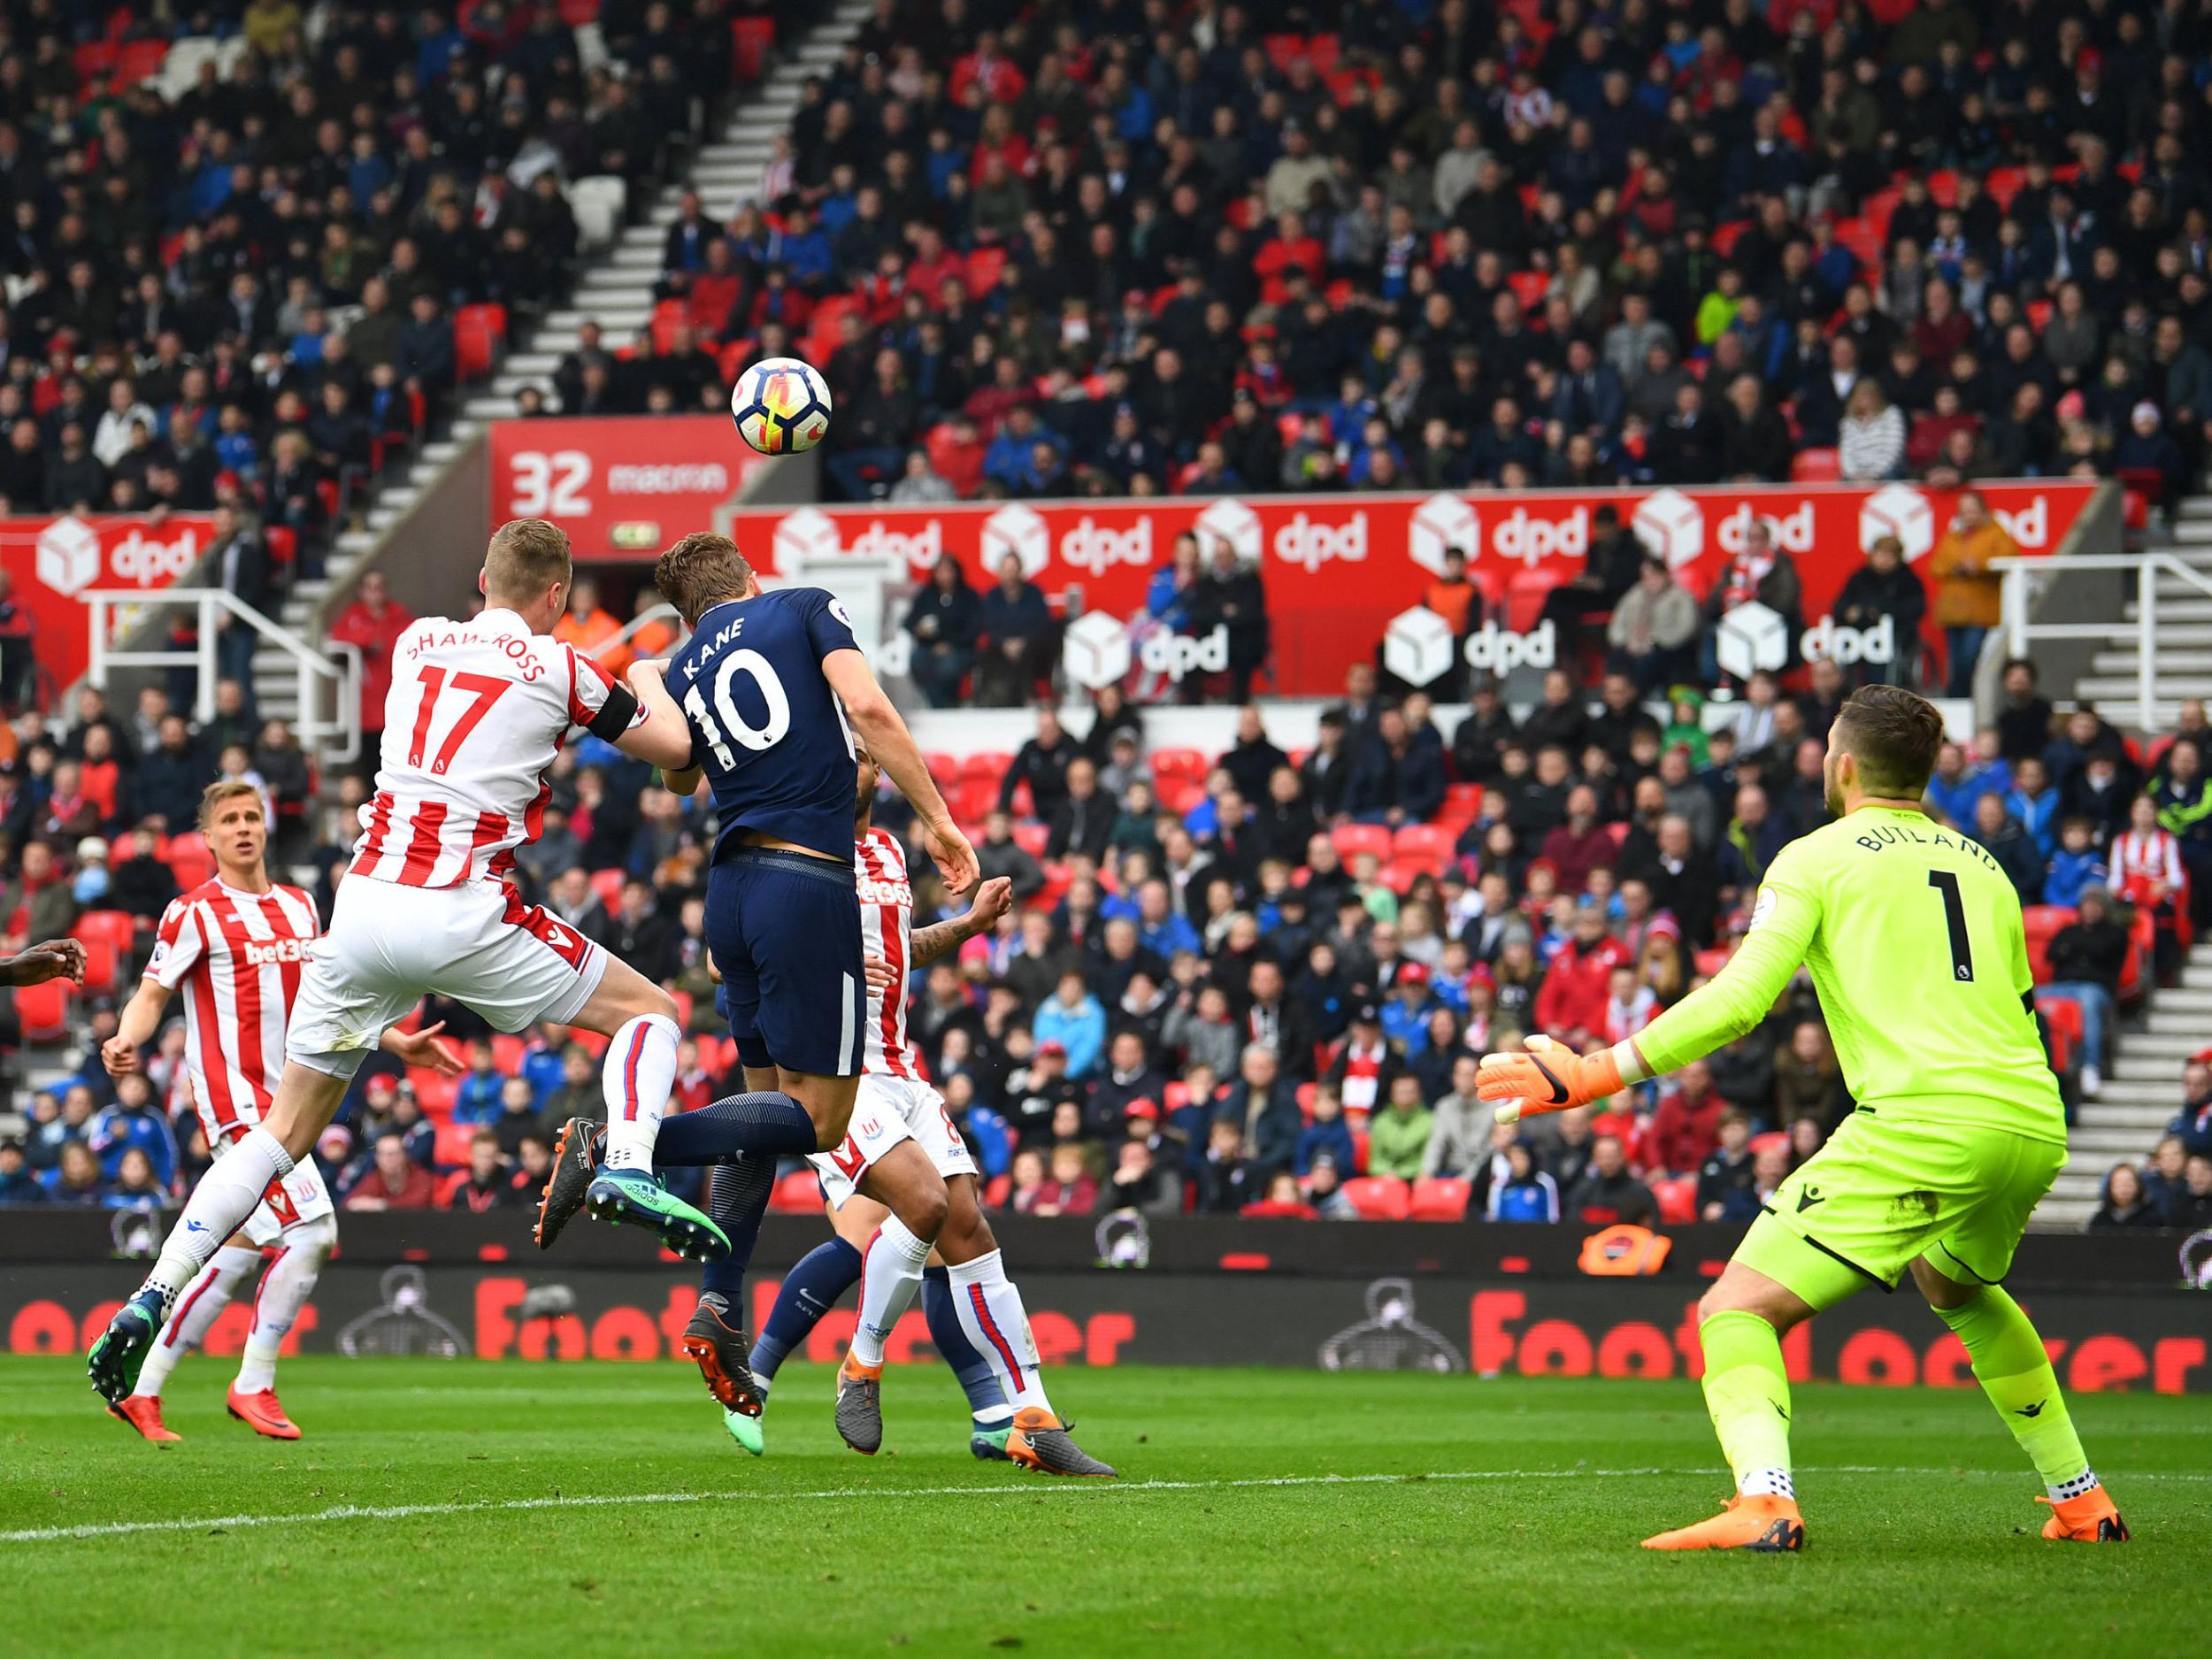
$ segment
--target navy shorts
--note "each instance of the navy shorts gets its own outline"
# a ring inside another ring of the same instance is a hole
[[[705,914],[706,940],[723,979],[730,1025],[745,1063],[757,1065],[764,1056],[789,1071],[849,1078],[861,1073],[864,1056],[867,1002],[860,910],[852,866],[784,850],[741,846],[726,854],[710,871]]]

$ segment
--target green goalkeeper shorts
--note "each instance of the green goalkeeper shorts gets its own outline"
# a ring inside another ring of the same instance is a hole
[[[1779,1186],[1732,1259],[1784,1285],[1816,1310],[1832,1306],[1870,1282],[1893,1290],[1916,1258],[1927,1254],[1939,1271],[1961,1282],[1998,1282],[2005,1276],[2028,1218],[2067,1160],[2063,1145],[1999,1128],[1907,1118],[1887,1106],[1878,1115],[1863,1109],[1848,1116],[1821,1150]]]

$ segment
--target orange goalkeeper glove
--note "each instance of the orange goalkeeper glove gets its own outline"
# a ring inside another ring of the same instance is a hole
[[[1499,1053],[1484,1056],[1479,1063],[1478,1094],[1482,1100],[1502,1102],[1494,1110],[1497,1122],[1510,1125],[1525,1117],[1574,1109],[1617,1092],[1624,1086],[1619,1064],[1610,1048],[1591,1057],[1579,1056],[1548,1038],[1539,1035],[1527,1038],[1525,1053]]]

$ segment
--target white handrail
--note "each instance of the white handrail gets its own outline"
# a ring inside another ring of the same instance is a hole
[[[2162,549],[2133,554],[2000,557],[1989,561],[1989,567],[2002,572],[2001,619],[2008,657],[2025,657],[2032,641],[2082,640],[2110,643],[2135,642],[2137,652],[2137,726],[2147,733],[2155,728],[2158,577],[2170,574],[2208,597],[2212,597],[2212,575]],[[2038,577],[2098,571],[2135,573],[2137,580],[2138,616],[2131,621],[2123,618],[2106,622],[2043,622],[2030,618]]]
[[[362,750],[360,695],[364,663],[358,646],[334,641],[321,651],[221,588],[173,588],[160,590],[89,589],[79,595],[89,608],[90,649],[88,680],[104,692],[112,669],[193,667],[198,672],[195,718],[203,726],[213,718],[215,691],[219,677],[216,642],[220,618],[235,618],[292,658],[297,680],[297,736],[303,751],[343,765],[359,759]],[[119,608],[186,608],[196,609],[196,644],[192,650],[118,651],[109,644],[113,612]],[[328,681],[334,696],[334,715],[328,722],[321,717],[317,692]]]
[[[626,644],[651,623],[673,620],[676,624],[677,642],[680,643],[688,631],[683,625],[680,611],[672,603],[664,602],[634,617],[611,635],[590,648],[588,654],[596,660],[612,649]]]

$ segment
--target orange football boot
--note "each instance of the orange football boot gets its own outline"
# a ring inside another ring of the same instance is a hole
[[[228,1392],[227,1403],[230,1415],[244,1422],[257,1433],[276,1440],[295,1440],[302,1437],[301,1431],[286,1415],[273,1388],[249,1394],[242,1394],[234,1386]]]
[[[158,1395],[133,1394],[106,1407],[110,1415],[133,1427],[147,1440],[160,1443],[181,1441],[182,1437],[168,1428],[163,1421]]]
[[[1064,1424],[1049,1410],[1037,1407],[1025,1407],[1015,1414],[1004,1448],[1007,1457],[1023,1469],[1055,1475],[1113,1479],[1115,1469],[1087,1453],[1074,1442],[1069,1432],[1072,1425]]]
[[[1794,1499],[1773,1494],[1739,1495],[1730,1499],[1724,1513],[1710,1519],[1643,1540],[1642,1548],[1660,1550],[1740,1549],[1765,1553],[1798,1552],[1805,1547],[1805,1529]]]
[[[2101,1485],[2072,1498],[2055,1501],[2039,1494],[2036,1502],[2048,1505],[2054,1512],[2044,1524],[2041,1535],[2047,1540],[2062,1541],[2127,1542],[2131,1535],[2116,1506]]]

